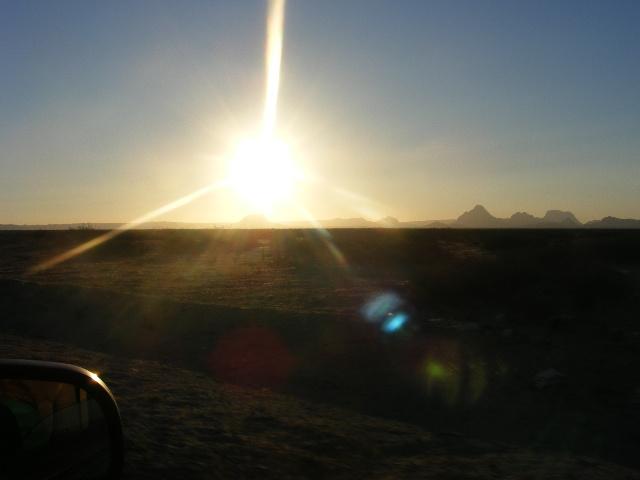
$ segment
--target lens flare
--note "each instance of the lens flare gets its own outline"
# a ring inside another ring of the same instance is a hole
[[[26,275],[42,272],[84,253],[110,240],[128,230],[133,229],[160,216],[183,206],[208,193],[223,187],[231,187],[240,197],[265,214],[269,214],[278,202],[287,201],[292,202],[297,182],[301,180],[309,180],[295,164],[289,148],[286,143],[276,137],[276,129],[281,76],[285,13],[285,0],[270,0],[268,9],[265,48],[265,97],[261,131],[256,139],[242,142],[231,157],[228,176],[224,179],[197,190],[152,211],[33,267]],[[349,266],[345,257],[333,240],[330,234],[305,207],[296,205],[311,224],[319,233],[324,244],[339,265],[348,270]],[[403,328],[410,317],[402,312],[394,312],[395,316],[377,319],[383,331],[392,333]],[[369,212],[374,204],[370,199],[327,184],[334,193],[346,198],[353,205],[361,205],[360,210]],[[387,308],[384,314],[391,313],[392,308]]]
[[[267,32],[265,56],[266,62],[265,66],[266,70],[265,101],[263,117],[263,136],[266,138],[271,138],[276,124],[281,72],[284,24],[285,0],[271,0],[269,3],[269,9],[267,21]]]
[[[466,404],[473,405],[481,399],[487,391],[489,379],[488,365],[484,357],[474,350],[450,338],[440,338],[432,336],[428,341],[426,347],[426,355],[419,367],[420,373],[424,375],[423,380],[427,395],[438,399],[449,406]]]
[[[383,318],[391,311],[400,306],[402,302],[399,296],[394,293],[382,293],[371,299],[363,308],[364,317],[371,322],[376,322]]]
[[[401,329],[405,324],[408,320],[408,315],[404,313],[399,313],[395,315],[391,315],[389,319],[384,321],[381,327],[384,332],[389,333],[393,333]]]
[[[377,295],[371,299],[362,307],[361,312],[365,319],[369,322],[380,326],[381,331],[385,333],[392,334],[401,330],[405,327],[409,320],[409,316],[404,309],[405,303],[398,295],[392,292],[386,292]]]
[[[37,265],[29,270],[28,274],[34,274],[42,272],[84,253],[112,239],[126,231],[133,229],[160,216],[190,203],[200,197],[224,186],[227,182],[218,182],[206,186],[145,214],[113,230],[107,232],[48,260]]]
[[[302,215],[319,234],[321,239],[339,266],[348,271],[349,266],[345,256],[339,248],[335,244],[329,231],[323,227],[319,221],[314,217],[308,209],[301,205],[298,205],[298,210]]]
[[[294,370],[297,360],[281,337],[274,331],[265,327],[254,326],[252,327],[241,327],[224,334],[216,343],[208,358],[211,371],[219,380],[244,386],[277,388],[286,384]]]
[[[240,155],[241,159],[229,179],[213,183],[141,216],[136,219],[37,265],[26,274],[34,274],[44,271],[84,253],[110,240],[128,230],[135,228],[164,214],[179,208],[216,189],[231,184],[250,198],[257,201],[271,203],[282,196],[286,196],[291,191],[293,170],[290,166],[290,160],[279,143],[273,140],[273,134],[276,124],[282,54],[285,0],[271,0],[267,19],[266,60],[266,85],[262,132],[263,142],[257,152],[250,155],[245,152]],[[258,161],[263,161],[265,165],[260,165]]]

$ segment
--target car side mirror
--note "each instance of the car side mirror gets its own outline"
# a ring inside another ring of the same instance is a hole
[[[121,421],[117,405],[111,392],[97,375],[79,367],[59,363],[23,360],[0,360],[0,473],[1,478],[38,480],[43,479],[120,479],[123,462],[123,441]]]

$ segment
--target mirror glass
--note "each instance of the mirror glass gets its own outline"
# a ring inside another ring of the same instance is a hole
[[[50,478],[89,479],[106,478],[111,457],[108,426],[100,405],[82,389],[72,384],[49,381],[14,379],[0,379],[0,470],[2,478],[39,479]]]

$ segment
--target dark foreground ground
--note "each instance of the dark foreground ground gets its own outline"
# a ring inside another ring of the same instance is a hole
[[[250,389],[217,383],[205,375],[146,360],[125,359],[50,342],[29,340],[3,334],[0,338],[0,356],[14,358],[52,359],[85,366],[99,372],[117,394],[126,437],[125,479],[188,478],[192,479],[237,478],[286,479],[290,478],[453,479],[628,479],[639,478],[637,471],[587,457],[563,454],[544,454],[493,442],[481,441],[453,433],[431,433],[409,424],[365,416],[354,412],[312,403],[264,390]]]
[[[210,471],[221,476],[310,476],[376,477],[491,478],[635,478],[640,461],[640,231],[533,231],[335,230],[331,239],[311,231],[132,231],[78,258],[36,275],[27,273],[32,266],[97,235],[93,232],[1,232],[0,246],[0,344],[3,355],[68,360],[101,371],[122,405],[130,457],[128,469],[137,476],[159,474],[153,467],[160,457],[167,476]],[[399,298],[410,320],[394,333],[364,319],[363,305],[385,292]]]

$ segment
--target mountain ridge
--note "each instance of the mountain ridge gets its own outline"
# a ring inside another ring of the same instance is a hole
[[[360,217],[319,219],[316,223],[327,229],[344,228],[458,228],[523,229],[532,228],[563,229],[570,228],[605,229],[640,229],[640,219],[622,218],[610,216],[582,223],[572,212],[552,209],[545,212],[544,216],[538,217],[524,211],[519,211],[506,218],[497,217],[492,214],[481,204],[476,204],[472,209],[464,212],[455,219],[401,221],[389,215],[377,221]],[[314,228],[310,221],[294,221],[274,222],[260,214],[251,214],[244,217],[239,222],[215,223],[197,222],[199,223],[161,221],[143,223],[135,229],[214,229],[218,228],[259,229],[302,228]],[[110,230],[122,227],[124,223],[106,223],[14,224],[0,224],[0,231],[35,230]]]

